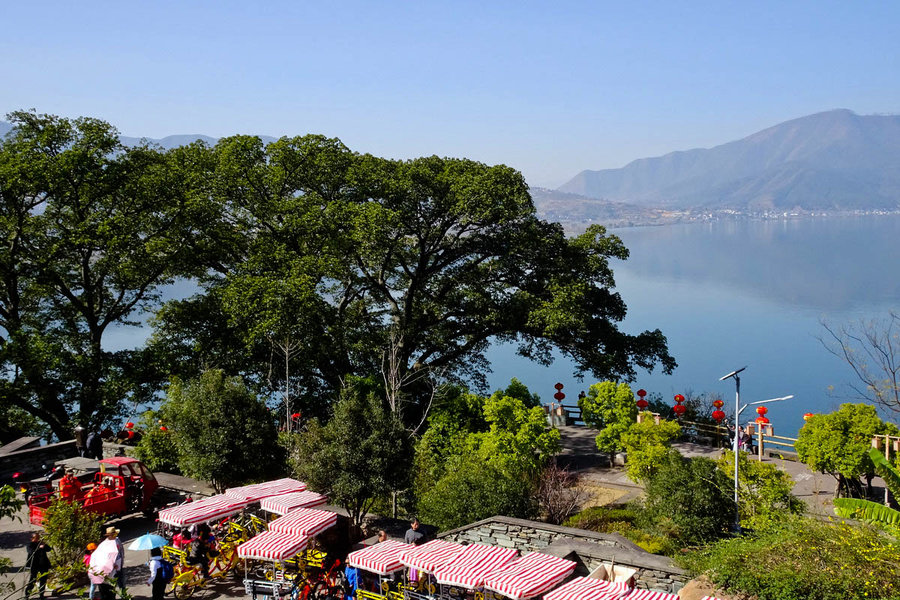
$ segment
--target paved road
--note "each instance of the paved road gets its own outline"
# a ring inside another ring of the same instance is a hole
[[[629,480],[622,467],[609,467],[606,457],[597,450],[594,440],[598,432],[590,428],[578,426],[558,427],[562,435],[563,451],[560,455],[573,471],[580,474],[595,484],[608,486],[628,491],[619,502],[626,501],[641,495],[641,488]],[[775,458],[764,458],[763,462],[774,464],[788,473],[794,481],[793,494],[808,504],[810,512],[820,514],[833,515],[831,504],[836,480],[830,476],[812,472],[800,462]],[[722,452],[718,449],[691,443],[677,443],[672,445],[686,456],[705,456],[711,458],[718,458]],[[883,484],[877,478],[873,483],[878,486]]]

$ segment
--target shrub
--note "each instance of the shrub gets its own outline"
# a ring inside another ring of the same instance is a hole
[[[676,542],[685,545],[691,545],[713,541],[726,534],[734,518],[735,506],[730,487],[731,483],[726,475],[719,471],[714,461],[703,457],[689,459],[682,456],[676,451],[671,450],[656,472],[648,481],[645,487],[645,510],[640,513],[643,528],[649,532],[670,537]]]
[[[705,574],[718,586],[732,593],[757,597],[761,600],[844,600],[848,598],[900,598],[900,546],[869,526],[853,526],[845,522],[826,522],[798,517],[789,517],[765,531],[739,538],[721,541],[701,550],[690,553],[679,559],[680,563],[695,575]]]
[[[159,420],[160,413],[148,410],[141,418],[141,425],[144,433],[135,448],[135,456],[145,464],[151,471],[181,474],[178,464],[179,460],[178,451],[175,442],[175,436],[172,431],[160,429]]]
[[[745,452],[739,452],[739,487],[738,494],[740,517],[750,527],[761,526],[771,520],[780,518],[785,514],[800,514],[805,511],[806,505],[791,493],[794,483],[789,474],[774,465],[753,460]],[[726,450],[717,461],[718,469],[733,481],[734,463],[734,453]]]
[[[101,529],[105,519],[104,515],[86,511],[79,504],[56,498],[46,510],[43,522],[45,532],[43,538],[52,549],[51,558],[54,567],[66,573],[84,571],[82,561],[86,546],[90,542],[98,543],[101,538]]]
[[[644,482],[651,478],[667,458],[671,441],[675,439],[680,434],[681,428],[679,424],[673,421],[661,420],[658,425],[653,418],[647,418],[639,423],[632,423],[621,437],[621,443],[627,454],[627,473],[629,478],[636,482]]]

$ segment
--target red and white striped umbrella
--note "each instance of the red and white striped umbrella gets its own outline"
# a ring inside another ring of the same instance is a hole
[[[241,511],[247,506],[249,502],[220,494],[196,501],[182,504],[159,512],[159,521],[173,526],[184,527],[229,516]]]
[[[553,588],[574,571],[577,563],[546,554],[536,553],[530,553],[492,573],[485,579],[484,587],[514,600],[522,600],[534,598]]]
[[[457,543],[439,539],[435,539],[420,546],[415,546],[401,554],[400,558],[404,565],[422,572],[432,573],[438,568],[450,562],[464,550],[465,546]]]
[[[482,586],[487,575],[512,561],[516,557],[517,551],[511,548],[478,544],[470,544],[458,555],[451,561],[435,570],[433,574],[439,584],[448,585],[469,589],[475,589]]]
[[[260,501],[261,509],[280,515],[284,515],[298,508],[310,508],[326,504],[328,500],[327,496],[306,490],[306,491],[289,493],[281,495],[264,498]]]
[[[402,569],[404,565],[399,556],[408,550],[412,545],[394,540],[387,540],[350,553],[347,557],[347,565],[380,575],[387,575]]]
[[[680,600],[678,595],[665,592],[642,589],[635,589],[625,597],[629,600]]]
[[[296,555],[307,545],[310,537],[302,535],[293,535],[266,531],[241,544],[237,548],[238,557],[244,559],[269,560],[283,560]]]
[[[251,503],[259,501],[264,498],[295,492],[300,492],[306,490],[306,484],[302,482],[289,478],[282,479],[239,487],[226,489],[225,494],[231,497],[246,500]]]
[[[307,508],[299,508],[269,523],[269,531],[279,532],[289,534],[313,536],[337,524],[337,513]]]
[[[623,583],[616,583],[585,577],[579,577],[544,595],[544,600],[613,600],[622,598],[629,594],[629,588]]]

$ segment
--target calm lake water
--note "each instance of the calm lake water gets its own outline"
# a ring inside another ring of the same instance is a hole
[[[613,263],[617,286],[629,309],[623,329],[631,333],[658,328],[667,336],[670,352],[680,365],[672,375],[641,372],[632,387],[660,393],[667,402],[678,392],[719,392],[733,408],[735,386],[733,381],[719,382],[719,377],[746,365],[741,381],[742,403],[794,394],[793,400],[768,405],[776,434],[794,436],[803,423],[803,412],[828,412],[849,399],[846,384],[853,381],[851,369],[824,349],[816,337],[824,333],[821,320],[838,325],[863,318],[882,318],[893,308],[900,308],[900,216],[866,217],[765,221],[738,221],[615,230],[632,253],[627,261]],[[562,382],[569,402],[596,380],[575,380],[571,363],[560,359],[547,369],[516,356],[512,346],[493,347],[490,354],[494,371],[489,380],[492,389],[503,387],[515,376],[548,402],[552,401],[554,382]],[[741,418],[749,419],[749,408]]]
[[[612,263],[618,288],[629,309],[623,329],[631,333],[658,328],[667,336],[670,352],[680,365],[672,375],[640,372],[633,387],[661,394],[666,401],[684,391],[717,392],[733,407],[735,383],[718,381],[720,376],[747,365],[742,377],[742,403],[793,394],[795,399],[769,405],[769,416],[778,435],[794,436],[803,423],[802,413],[830,411],[849,398],[844,386],[853,380],[851,369],[824,349],[816,337],[823,333],[821,319],[837,325],[864,318],[883,318],[891,308],[900,308],[900,216],[764,221],[738,221],[615,230],[632,253],[628,261]],[[576,380],[572,363],[561,358],[546,368],[518,357],[512,345],[494,346],[488,354],[494,368],[488,379],[491,389],[505,388],[513,376],[521,380],[546,403],[551,402],[556,381],[562,382],[569,402],[596,380]],[[144,342],[149,330],[145,328],[114,328],[105,342],[109,349],[133,347]],[[166,297],[187,297],[197,289],[187,281],[167,290]]]

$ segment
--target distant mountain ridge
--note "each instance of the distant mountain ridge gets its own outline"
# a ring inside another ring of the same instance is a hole
[[[635,160],[622,168],[581,172],[557,190],[563,192],[644,206],[752,210],[895,210],[900,208],[900,115],[860,116],[844,108],[787,121],[742,139],[711,148],[675,152],[659,157]]]
[[[125,146],[133,146],[137,145],[142,141],[146,141],[151,144],[160,146],[165,149],[171,149],[192,143],[198,140],[200,140],[212,146],[220,139],[209,136],[200,134],[176,134],[157,139],[151,138],[143,138],[120,135],[120,139]],[[0,138],[4,137],[12,128],[10,122],[0,121]],[[257,136],[265,143],[276,142],[277,138],[270,136]]]

